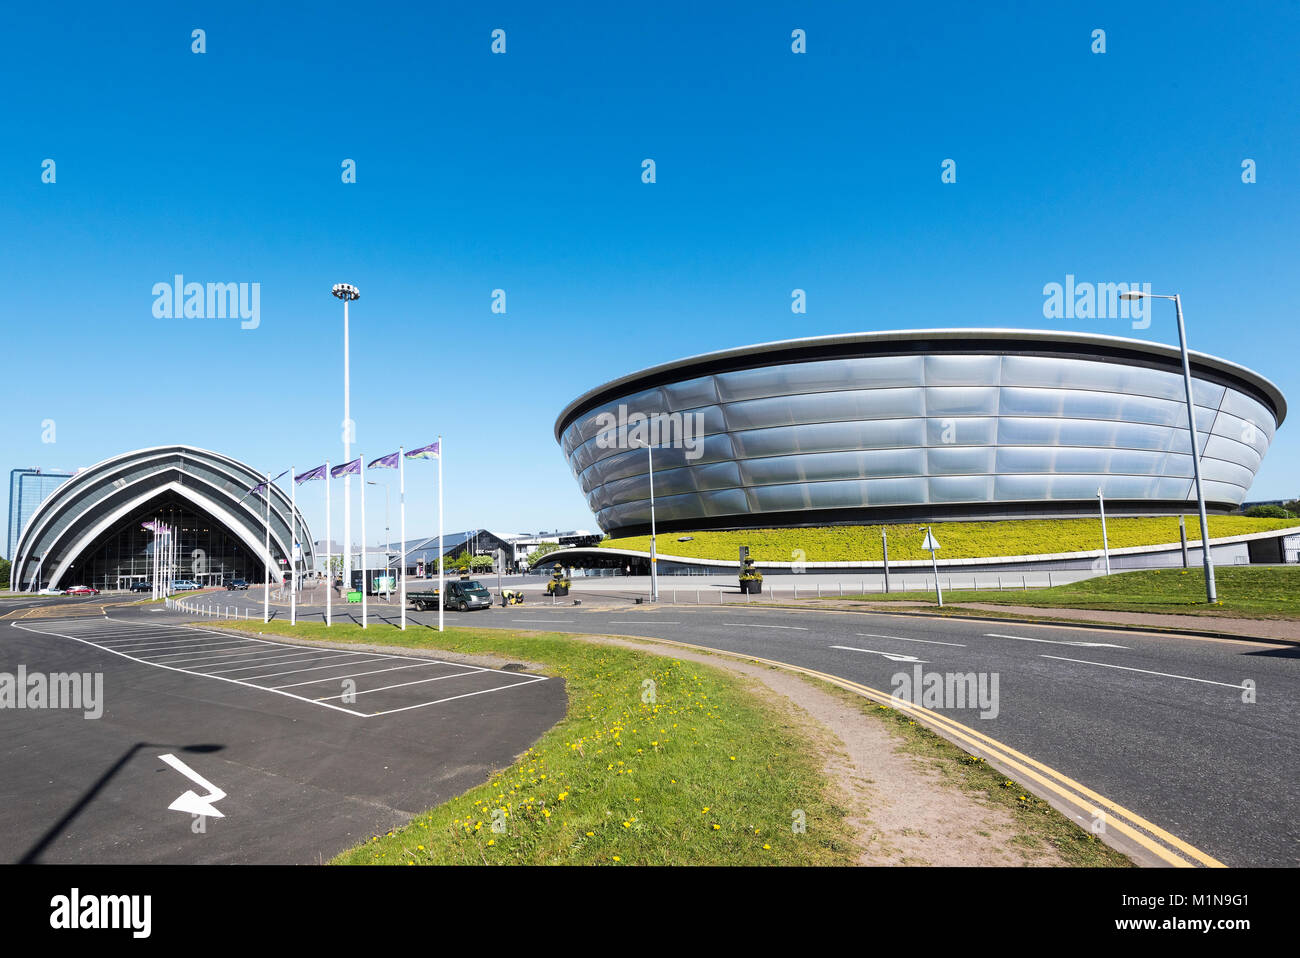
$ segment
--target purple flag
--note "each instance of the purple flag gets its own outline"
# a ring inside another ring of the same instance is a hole
[[[437,441],[427,446],[412,450],[405,453],[407,458],[427,458],[431,459],[440,457],[440,441]]]
[[[322,465],[295,477],[295,482],[300,483],[313,480],[321,480],[326,478],[327,467]]]
[[[367,468],[398,468],[399,462],[399,455],[396,451],[395,453],[379,458],[369,463]]]
[[[359,457],[349,462],[335,467],[330,470],[330,475],[336,478],[344,475],[353,474],[360,474],[361,458]]]

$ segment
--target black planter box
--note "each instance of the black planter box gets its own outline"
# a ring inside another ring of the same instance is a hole
[[[552,589],[551,594],[555,596],[569,596],[569,587],[557,586]]]
[[[742,594],[760,594],[762,590],[762,580],[740,580],[739,585]]]

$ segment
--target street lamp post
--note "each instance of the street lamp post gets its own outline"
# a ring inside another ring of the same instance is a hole
[[[343,423],[344,463],[352,462],[351,445],[354,439],[354,426],[350,414],[350,393],[349,318],[348,303],[359,299],[359,289],[349,284],[341,283],[333,286],[332,295],[341,300],[344,306],[344,319],[343,323],[344,339],[344,414]],[[351,484],[351,475],[347,473],[344,477],[344,521],[345,591],[351,591],[350,490]]]
[[[1104,506],[1104,501],[1103,490],[1099,487],[1097,491],[1097,497],[1099,501],[1101,525],[1103,540],[1103,551],[1105,567],[1105,575],[1110,576],[1111,572],[1108,548],[1108,544]]]
[[[657,542],[653,482],[653,464],[652,447],[647,441],[644,445],[647,450],[648,461],[649,493],[651,538],[650,559],[650,572],[651,580],[650,601],[655,604],[658,600],[657,575]]]
[[[385,539],[384,543],[385,563],[385,593],[388,594],[387,587],[387,575],[391,566],[391,536],[389,523],[390,515],[389,509],[390,503],[389,488],[388,484],[370,480],[367,484],[371,485],[382,486],[385,490],[385,502],[386,506],[385,515]]]
[[[1180,294],[1153,294],[1140,290],[1128,290],[1120,294],[1120,299],[1135,300],[1147,297],[1173,300],[1175,305],[1180,349],[1182,361],[1192,459],[1201,533],[1201,542],[1207,601],[1212,604],[1217,601],[1217,591],[1211,554],[1205,502],[1202,486],[1194,408],[1189,352],[1187,346]]]

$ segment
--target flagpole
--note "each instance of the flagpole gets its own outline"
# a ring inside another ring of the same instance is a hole
[[[268,471],[265,478],[266,482],[264,489],[266,511],[265,512],[265,558],[264,567],[265,571],[264,594],[264,623],[269,622],[269,604],[270,570],[271,556],[269,538],[269,490],[271,479]]]
[[[290,568],[292,572],[292,577],[290,585],[290,625],[296,625],[296,596],[298,581],[296,558],[297,537],[296,516],[296,475],[292,465],[289,472],[291,481],[291,516],[290,557]]]
[[[406,630],[406,551],[405,528],[404,477],[404,447],[399,445],[398,456],[399,478],[399,517],[401,558],[398,572],[399,576],[399,594],[401,610],[400,615],[400,626],[401,630]]]
[[[330,552],[331,544],[330,468],[328,459],[325,464],[326,498],[326,563],[327,579],[325,620],[327,627],[332,625],[332,615],[331,596],[333,584],[333,577],[331,560],[332,556]]]
[[[361,572],[362,629],[367,628],[368,612],[367,595],[368,591],[366,555],[365,503],[366,496],[365,457],[359,457],[360,473],[361,548],[360,555]]]
[[[443,490],[442,465],[443,451],[441,443],[443,438],[439,434],[438,441],[438,525],[439,549],[438,563],[439,577],[438,632],[444,631],[445,588],[444,575],[443,511]]]

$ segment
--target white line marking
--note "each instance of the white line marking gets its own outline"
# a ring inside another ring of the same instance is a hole
[[[510,621],[519,622],[562,622],[567,623],[572,622],[575,620],[546,619],[526,619],[514,618]]]
[[[145,660],[106,648],[93,642],[71,635],[55,632],[48,632],[24,627],[15,622],[10,622],[11,626],[31,634],[52,635],[79,642],[145,665],[199,677],[207,677],[252,689],[270,692],[302,702],[334,710],[358,717],[370,717],[365,713],[324,702],[317,702],[305,697],[263,686],[254,685],[235,679],[226,678],[221,676],[206,676],[202,673],[191,672],[187,670]]]
[[[480,670],[471,670],[463,672],[440,676],[427,679],[395,684],[389,686],[362,690],[349,694],[358,695],[367,694],[415,685],[430,683],[447,679],[472,675],[481,674]],[[341,698],[350,693],[344,693],[339,695],[323,697],[315,701],[328,701]]]
[[[856,633],[860,637],[877,637],[900,641],[915,642],[919,643],[958,647],[967,647],[963,644],[930,640],[925,640],[887,635]]]
[[[218,652],[201,651],[197,652],[171,653],[155,657],[159,661],[167,660],[171,664],[189,658],[202,658],[207,657],[215,661],[220,656],[251,654],[256,650],[259,654],[270,655],[277,654],[277,650],[261,650],[255,645],[243,645]]]
[[[854,647],[840,646],[836,645],[828,648],[843,650],[860,652],[880,655],[892,661],[922,664],[928,664],[927,660],[920,660],[913,656],[897,653],[885,652]]]
[[[1155,676],[1166,677],[1244,690],[1248,687],[1243,684],[1235,685],[1211,680],[1154,671],[1105,663],[1095,662],[1042,654],[1041,657],[1128,671],[1132,671]]]
[[[439,665],[447,663],[431,662],[398,666],[359,673],[350,673],[338,676],[334,676],[276,686],[273,688],[290,688],[306,685],[337,681],[392,671],[425,667],[432,665]]]
[[[434,701],[373,713],[361,713],[368,717],[374,717],[412,710],[459,699],[499,691],[546,680],[548,676],[536,676],[526,680],[498,687],[452,696]],[[328,707],[327,703],[319,703]]]
[[[256,679],[273,677],[309,670],[305,664],[324,662],[326,659],[368,655],[365,653],[347,652],[323,656],[319,655],[296,659],[292,659],[277,663],[275,667],[285,664],[294,664],[303,663],[305,667],[264,675],[244,677],[248,682]],[[259,662],[254,664],[242,666],[234,669],[224,669],[202,674],[223,674],[227,672],[257,670],[270,663]],[[361,664],[359,661],[347,664]],[[382,658],[382,656],[373,656],[377,658]]]
[[[646,620],[607,620],[607,624],[647,624]],[[680,621],[660,620],[650,619],[648,624],[680,624]]]
[[[1091,642],[1085,641],[1055,640],[991,633],[985,633],[986,637],[996,637],[1024,641],[1052,644],[1085,647],[1099,647],[1104,648],[1127,649],[1128,647],[1107,643]]]
[[[133,652],[142,655],[156,656],[161,659],[177,656],[207,654],[214,654],[221,649],[230,649],[237,644],[247,644],[234,642],[220,643],[210,643],[199,641],[184,645],[164,647],[163,649],[141,648],[114,648],[115,651]]]
[[[744,623],[724,622],[723,625],[744,628],[760,628],[807,631],[810,629],[806,627],[799,627],[776,625],[764,625],[753,623]]]

